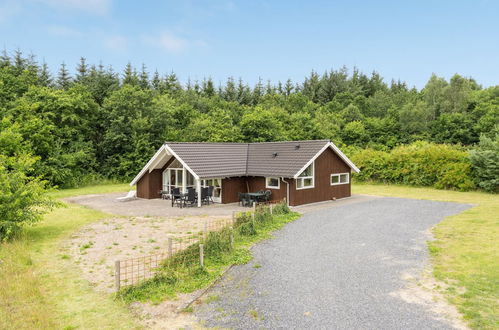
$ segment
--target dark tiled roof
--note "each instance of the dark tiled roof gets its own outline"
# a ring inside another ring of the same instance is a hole
[[[187,143],[167,142],[166,144],[201,178],[214,178],[219,177],[242,176],[246,175],[247,148],[249,144],[243,143]]]
[[[201,178],[227,177],[234,176],[269,176],[292,177],[301,169],[327,144],[330,140],[314,140],[310,141],[298,141],[251,143],[189,143],[167,142],[166,144]]]
[[[271,142],[265,143],[255,143],[249,144],[248,161],[248,166],[247,175],[258,176],[267,176],[292,177],[308,163],[330,140],[314,140],[312,141]]]

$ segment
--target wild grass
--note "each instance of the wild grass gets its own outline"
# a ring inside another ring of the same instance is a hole
[[[153,303],[158,303],[166,299],[174,299],[178,293],[188,293],[207,286],[219,277],[228,266],[235,264],[241,264],[249,262],[252,258],[249,247],[257,242],[271,237],[273,231],[282,228],[285,224],[297,219],[300,215],[294,212],[290,212],[272,216],[262,215],[255,217],[255,221],[251,221],[251,216],[245,215],[239,217],[233,232],[234,238],[234,247],[230,248],[230,229],[225,229],[220,232],[210,233],[204,243],[205,248],[204,267],[199,266],[198,244],[194,244],[188,249],[173,257],[181,260],[170,260],[164,266],[164,270],[159,273],[151,280],[123,289],[117,296],[126,303],[137,301],[149,301]]]
[[[435,278],[446,284],[444,294],[450,302],[456,306],[469,326],[475,329],[499,329],[499,195],[480,192],[460,192],[393,185],[357,184],[352,187],[354,194],[364,194],[434,200],[473,204],[476,206],[457,215],[447,217],[432,229],[435,240],[428,243]]]
[[[127,192],[136,188],[130,186],[126,183],[109,183],[107,184],[102,184],[85,186],[80,188],[74,188],[49,191],[49,195],[54,198],[65,198],[73,196],[92,194],[101,194],[115,192]]]
[[[124,305],[112,299],[111,295],[97,293],[80,276],[79,271],[69,257],[61,251],[61,241],[67,238],[77,229],[83,225],[109,217],[110,215],[73,204],[68,204],[61,208],[57,209],[46,215],[41,223],[27,229],[21,236],[10,242],[0,244],[0,329],[43,329],[86,328],[133,329],[137,327],[128,311]],[[122,191],[122,186],[108,185],[91,191],[89,187],[58,192],[57,197],[63,197],[99,191]]]

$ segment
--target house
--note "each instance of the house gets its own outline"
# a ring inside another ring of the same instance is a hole
[[[136,185],[137,197],[149,199],[160,198],[160,191],[169,191],[178,186],[183,192],[189,187],[194,187],[200,195],[200,187],[214,186],[214,202],[229,203],[238,202],[238,192],[270,190],[272,199],[277,200],[285,198],[291,206],[347,197],[351,195],[350,174],[360,170],[329,140],[303,141],[268,142],[256,143],[219,143],[165,142],[129,185]]]

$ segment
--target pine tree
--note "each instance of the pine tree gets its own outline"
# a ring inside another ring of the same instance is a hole
[[[177,77],[174,72],[171,72],[170,74],[166,76],[165,83],[165,89],[170,93],[176,93],[182,89]]]
[[[294,86],[291,80],[292,79],[287,79],[287,80],[284,86],[284,93],[287,97],[288,96],[293,92],[294,88]]]
[[[6,49],[4,48],[1,55],[0,56],[0,68],[5,67],[11,65],[11,60]]]
[[[147,69],[144,63],[143,63],[141,68],[141,72],[139,78],[139,85],[144,89],[149,89],[150,87],[149,76],[149,72],[148,74]]]
[[[153,77],[151,82],[153,89],[158,90],[162,89],[161,88],[161,81],[160,76],[157,69],[156,69],[153,75]]]
[[[136,85],[138,84],[139,80],[137,76],[137,74],[135,70],[132,66],[130,62],[128,62],[125,68],[123,75],[123,84]]]
[[[270,80],[267,80],[266,91],[265,90],[266,95],[271,95],[275,94],[275,87],[272,85]]]
[[[215,95],[215,91],[214,84],[211,78],[206,79],[203,80],[202,87],[202,94],[205,96],[211,97]]]
[[[39,71],[38,78],[38,80],[40,85],[48,87],[52,85],[52,78],[46,62],[44,61]]]
[[[258,81],[255,86],[252,93],[252,104],[255,105],[259,103],[261,98],[262,98],[264,91],[264,90],[261,77],[259,77]]]
[[[87,79],[88,75],[88,66],[84,57],[81,57],[78,66],[77,65],[76,81],[82,83]]]
[[[237,99],[237,94],[233,76],[227,79],[227,82],[223,92],[223,98],[228,101],[236,101]]]
[[[63,62],[59,70],[57,80],[57,86],[62,89],[68,89],[71,83],[71,77],[68,71],[64,62]]]
[[[14,51],[13,64],[18,74],[22,72],[26,67],[27,62],[26,59],[23,58],[21,50],[17,49]]]

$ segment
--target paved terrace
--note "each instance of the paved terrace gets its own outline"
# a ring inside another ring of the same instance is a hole
[[[239,206],[238,203],[224,204],[217,204],[204,205],[201,207],[186,207],[182,208],[175,206],[171,207],[171,200],[155,199],[138,199],[126,201],[120,201],[116,199],[123,196],[127,193],[110,193],[108,194],[99,194],[78,196],[65,199],[66,201],[82,205],[111,214],[126,216],[145,216],[168,217],[199,216],[231,216],[233,211],[240,212],[251,210],[251,208]],[[301,213],[307,213],[316,210],[355,203],[370,200],[377,197],[361,195],[355,195],[351,197],[335,201],[329,201],[294,207],[292,209]]]

